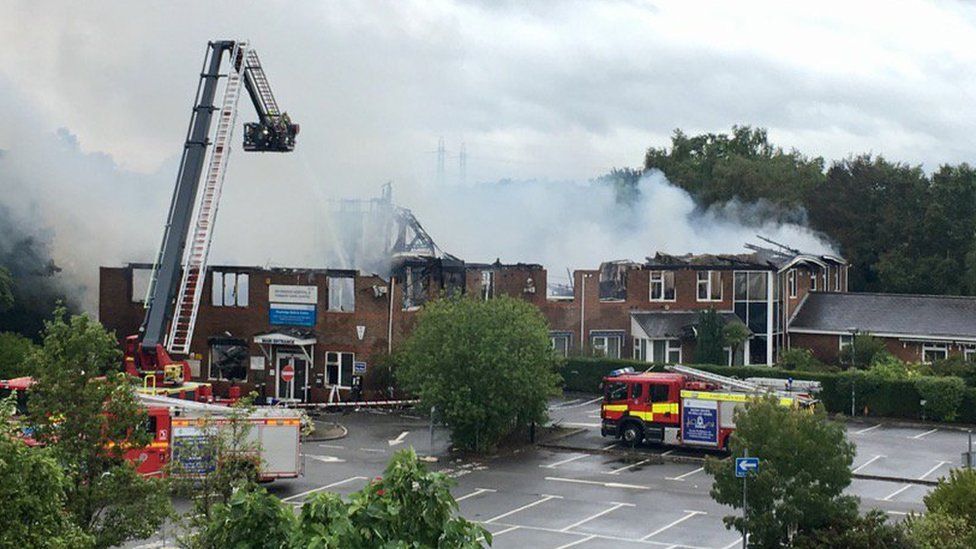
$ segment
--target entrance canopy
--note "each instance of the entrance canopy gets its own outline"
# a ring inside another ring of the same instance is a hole
[[[296,329],[286,329],[262,334],[254,335],[254,342],[259,345],[270,362],[271,356],[270,348],[274,346],[291,346],[300,348],[310,363],[312,363],[312,357],[310,352],[317,341],[317,339],[313,333],[309,331]]]

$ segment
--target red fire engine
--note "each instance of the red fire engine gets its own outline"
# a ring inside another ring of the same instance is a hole
[[[669,366],[670,373],[637,373],[631,368],[615,371],[603,379],[604,397],[601,409],[601,435],[618,438],[633,446],[645,441],[670,445],[725,449],[730,435],[734,430],[734,411],[750,400],[769,394],[775,395],[783,406],[812,406],[817,401],[807,393],[792,392],[792,387],[783,387],[790,390],[771,390],[766,383],[745,381],[684,366]],[[815,388],[805,384],[804,389]]]

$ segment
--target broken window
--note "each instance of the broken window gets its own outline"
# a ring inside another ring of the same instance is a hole
[[[152,274],[152,269],[132,268],[132,281],[131,301],[134,303],[144,303],[147,296]]]
[[[427,299],[427,289],[428,273],[426,268],[422,267],[416,267],[406,266],[404,270],[403,309],[409,309],[421,306]]]
[[[231,380],[247,380],[247,369],[250,359],[248,345],[245,340],[227,337],[209,337],[210,348],[208,366],[208,379]]]
[[[599,299],[602,301],[622,301],[626,299],[626,278],[627,272],[631,264],[625,261],[616,261],[612,262],[603,263],[600,268],[599,279]]]
[[[335,277],[328,277],[328,310],[334,312],[351,312],[355,310],[355,279],[349,276]]]
[[[481,273],[481,295],[483,300],[487,300],[494,296],[494,271],[488,270],[483,270]]]
[[[650,276],[650,301],[675,301],[675,284],[673,271],[651,271]]]
[[[212,306],[239,307],[248,307],[249,285],[249,275],[245,273],[219,272],[216,271],[212,273]]]
[[[722,301],[722,282],[721,271],[697,271],[697,301]]]

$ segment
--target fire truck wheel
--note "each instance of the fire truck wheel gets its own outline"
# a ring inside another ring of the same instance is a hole
[[[623,441],[632,446],[638,445],[643,439],[643,430],[640,425],[634,422],[628,422],[623,428],[621,432],[621,437]]]

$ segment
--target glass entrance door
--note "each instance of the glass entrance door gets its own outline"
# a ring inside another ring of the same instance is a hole
[[[308,364],[304,355],[299,353],[279,353],[276,358],[276,398],[280,400],[305,401],[308,369]]]

